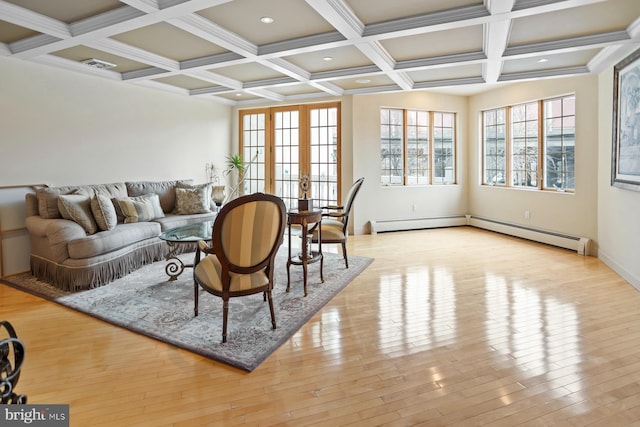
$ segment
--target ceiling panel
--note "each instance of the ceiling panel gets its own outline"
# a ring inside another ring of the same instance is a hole
[[[256,45],[261,45],[335,30],[330,25],[304,1],[298,0],[235,0],[225,4],[197,12],[198,14],[220,25]],[[269,16],[275,21],[269,24],[261,23],[260,18]]]
[[[281,73],[263,65],[256,63],[247,63],[225,67],[212,69],[211,72],[244,82],[256,81],[261,80],[277,78],[286,76]]]
[[[116,0],[5,0],[8,2],[39,13],[66,23],[70,23],[122,7],[124,4]]]
[[[331,49],[321,50],[284,57],[288,61],[311,72],[318,72],[362,66],[371,65],[372,61],[358,49],[352,46],[347,46]]]
[[[475,5],[480,5],[484,2],[476,0],[408,0],[394,1],[384,0],[346,0],[346,2],[364,24],[369,24],[401,18],[410,16],[436,12],[464,6]]]
[[[198,79],[189,76],[181,75],[172,75],[174,76],[161,77],[153,80],[156,81],[167,84],[186,89],[191,90],[212,87],[216,86],[214,84]]]
[[[6,44],[23,39],[25,39],[39,34],[39,33],[29,29],[16,25],[6,22],[0,20],[0,43],[6,43]]]
[[[482,50],[483,34],[483,27],[479,25],[468,27],[396,38],[387,40],[383,40],[380,42],[396,61],[430,57],[458,53]]]
[[[573,67],[586,66],[600,51],[600,49],[589,49],[570,52],[564,52],[556,54],[533,57],[515,60],[504,60],[503,73],[513,73],[537,71]]]
[[[292,84],[290,85],[276,86],[269,88],[269,90],[278,94],[286,96],[292,96],[309,95],[321,94],[325,93],[320,90],[306,84]]]
[[[119,41],[177,61],[181,61],[225,52],[225,49],[167,23],[158,23],[153,25],[147,26],[123,33],[112,36],[112,38]]]
[[[151,88],[169,85],[179,89],[174,93],[236,105],[296,101],[303,96],[339,96],[343,94],[422,90],[443,91],[458,95],[473,94],[524,79],[580,73],[600,74],[640,46],[640,0],[322,0],[0,0],[0,55],[58,66],[70,72],[80,72],[113,79],[120,73],[121,84],[139,84]],[[73,64],[93,57],[118,65],[108,73]],[[214,87],[225,95],[204,95],[200,89]],[[270,25],[259,22],[265,15],[274,19]],[[465,84],[452,85],[452,79]]]
[[[640,0],[607,0],[609,1],[590,4],[565,10],[556,11],[513,19],[509,42],[510,46],[514,45],[558,39],[626,29],[631,24],[640,16]]]
[[[371,76],[352,78],[354,77],[339,79],[332,82],[333,83],[345,90],[354,90],[381,87],[392,86],[396,83],[386,75],[380,74],[378,75],[369,75]]]
[[[409,77],[415,82],[425,82],[474,77],[482,77],[482,64],[474,64],[472,65],[459,66],[442,68],[434,68],[426,70],[413,71],[408,73]]]

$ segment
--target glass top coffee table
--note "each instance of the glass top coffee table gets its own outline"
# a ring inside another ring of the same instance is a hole
[[[161,233],[159,236],[160,239],[166,241],[171,249],[165,258],[168,262],[165,268],[165,272],[170,277],[169,281],[175,281],[182,273],[186,267],[193,267],[193,264],[184,264],[176,255],[180,245],[183,244],[196,243],[201,240],[210,241],[212,236],[213,220],[201,222],[173,228]]]

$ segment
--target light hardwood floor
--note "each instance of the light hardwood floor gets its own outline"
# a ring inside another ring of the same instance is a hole
[[[370,426],[379,425],[606,426],[640,425],[640,293],[596,258],[472,228],[451,228],[350,237],[349,254],[373,257],[375,262],[250,375],[1,285],[0,318],[10,320],[27,346],[26,361],[16,392],[27,394],[30,403],[70,403],[71,426],[192,426],[215,425]]]

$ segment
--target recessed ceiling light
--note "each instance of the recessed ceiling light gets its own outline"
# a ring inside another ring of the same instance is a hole
[[[235,95],[236,97],[240,97],[243,95],[240,93],[236,93]]]
[[[361,84],[366,84],[371,82],[371,80],[369,79],[358,79],[357,78],[356,83]]]
[[[542,58],[537,61],[539,63],[544,63],[550,61],[546,58]]]
[[[274,19],[272,17],[267,16],[260,18],[261,23],[270,24],[274,22]]]
[[[326,61],[332,61],[333,59],[333,57],[327,56],[323,57],[323,60]]]

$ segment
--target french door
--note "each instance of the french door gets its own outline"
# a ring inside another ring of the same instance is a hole
[[[299,185],[299,179],[305,175],[309,177],[311,184],[308,197],[314,199],[314,206],[336,205],[340,199],[340,103],[330,103],[280,107],[240,111],[240,147],[245,161],[252,160],[245,174],[245,193],[260,191],[275,194],[283,199],[288,209],[297,208],[297,198],[303,197]]]

